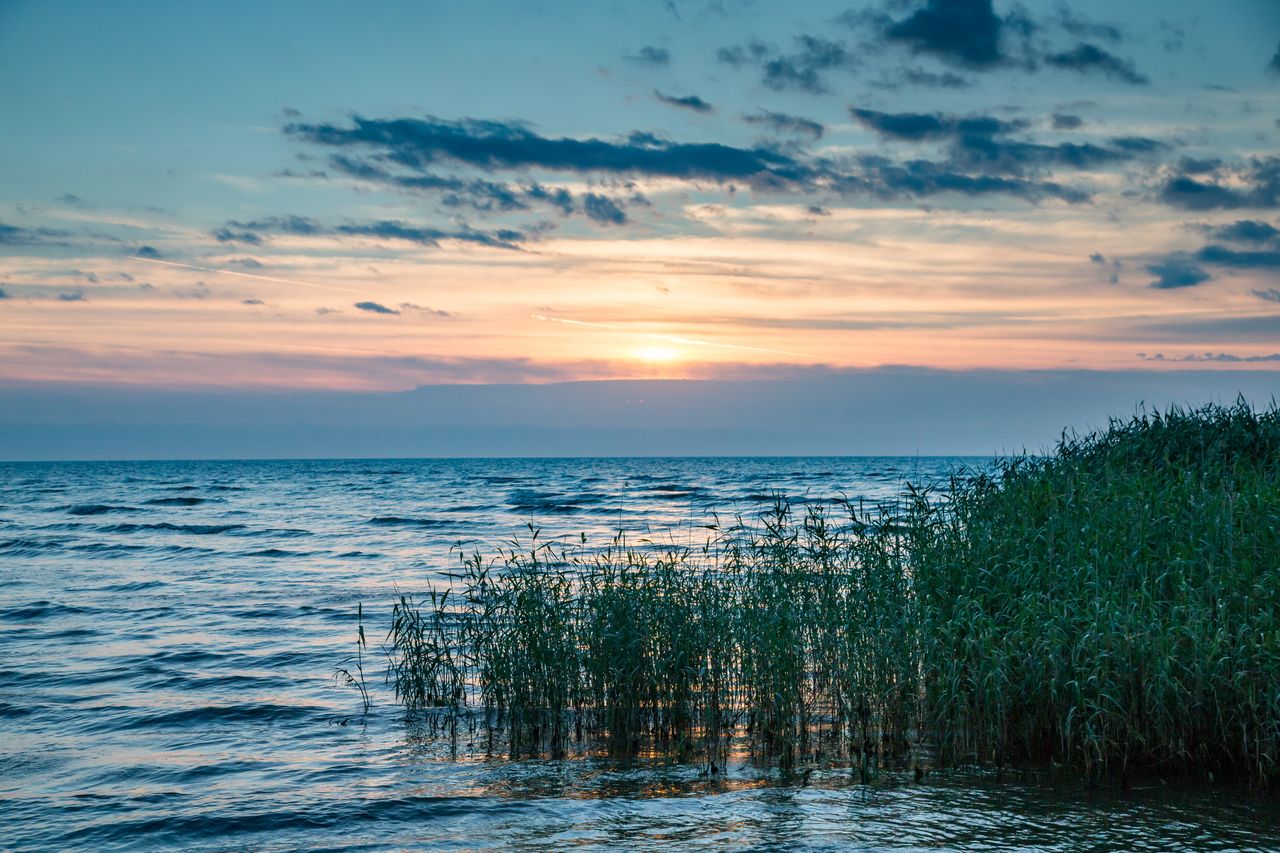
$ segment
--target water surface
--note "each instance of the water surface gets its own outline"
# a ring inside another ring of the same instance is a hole
[[[490,760],[472,749],[453,759],[432,734],[400,711],[375,676],[374,711],[362,718],[358,696],[331,680],[332,669],[352,652],[358,601],[374,639],[384,627],[396,591],[416,592],[446,584],[459,548],[489,550],[531,525],[543,533],[604,543],[619,529],[662,541],[701,542],[712,512],[752,514],[782,492],[797,503],[892,499],[903,479],[932,483],[969,459],[895,458],[512,460],[0,464],[0,849],[392,850],[397,849],[654,849],[673,842],[682,848],[1188,850],[1280,849],[1280,823],[1275,802],[1237,791],[1145,788],[1124,794],[1086,792],[1077,784],[953,772],[916,781],[890,773],[866,786],[837,767],[790,779],[737,765],[726,779],[708,779],[699,768],[651,764]]]

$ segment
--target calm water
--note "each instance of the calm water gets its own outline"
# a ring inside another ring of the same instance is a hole
[[[698,542],[708,510],[754,512],[775,490],[803,500],[892,497],[903,479],[931,482],[962,459],[826,459],[382,461],[80,464],[0,464],[0,849],[578,849],[683,847],[762,849],[1280,849],[1280,819],[1275,802],[1238,792],[1143,789],[1124,795],[1086,793],[1079,787],[955,772],[916,782],[890,775],[867,787],[840,771],[817,771],[801,784],[742,767],[713,783],[693,768],[593,762],[491,761],[466,754],[454,761],[400,713],[379,680],[372,713],[361,721],[357,694],[334,684],[330,673],[353,649],[356,603],[363,601],[370,634],[381,636],[394,594],[441,584],[455,544],[484,549],[505,542],[528,521],[548,532],[604,542],[618,529]]]

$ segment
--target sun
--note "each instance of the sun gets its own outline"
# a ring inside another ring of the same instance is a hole
[[[672,347],[656,346],[644,346],[633,349],[632,354],[636,359],[644,362],[657,364],[674,362],[680,358],[680,351]]]

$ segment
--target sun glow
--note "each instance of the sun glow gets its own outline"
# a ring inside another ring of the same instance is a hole
[[[680,359],[681,354],[679,350],[673,347],[655,346],[644,346],[633,349],[632,354],[635,359],[649,363],[671,363]]]

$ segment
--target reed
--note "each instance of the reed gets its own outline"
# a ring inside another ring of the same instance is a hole
[[[1064,436],[1051,455],[1005,459],[991,473],[958,472],[936,493],[908,486],[899,502],[869,508],[845,502],[796,510],[780,497],[763,515],[716,528],[699,548],[629,542],[620,536],[603,549],[542,539],[535,529],[525,545],[465,558],[450,590],[395,604],[387,648],[398,698],[408,707],[479,720],[492,748],[518,754],[564,755],[575,744],[592,744],[622,758],[652,752],[722,767],[731,744],[745,742],[758,759],[788,768],[818,760],[849,762],[867,775],[928,745],[944,763],[1059,763],[1091,774],[1200,771],[1274,783],[1280,766],[1280,413],[1239,405],[1140,415],[1088,436]]]

